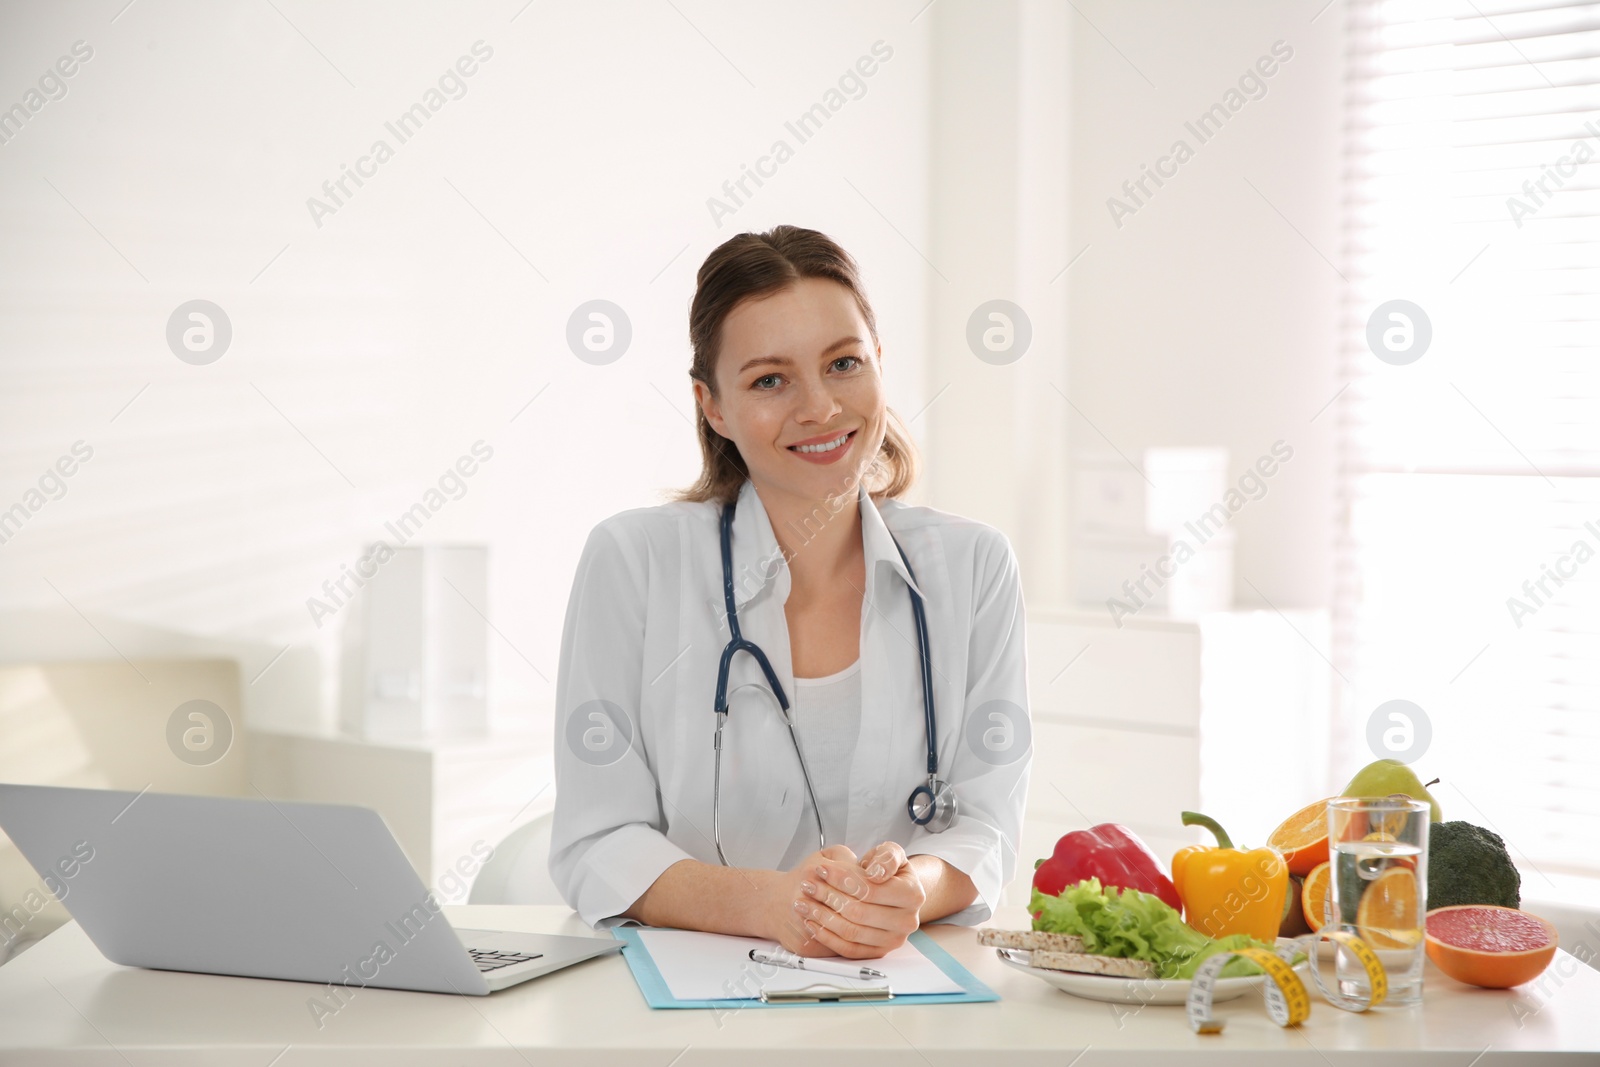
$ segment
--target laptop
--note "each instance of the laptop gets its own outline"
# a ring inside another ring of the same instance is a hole
[[[339,1002],[339,988],[373,987],[482,996],[622,948],[622,940],[452,928],[378,814],[365,807],[256,799],[0,784],[0,826],[105,957],[124,966],[319,983]]]

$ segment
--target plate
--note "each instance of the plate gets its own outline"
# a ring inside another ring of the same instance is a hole
[[[1137,979],[1059,971],[1034,967],[1025,962],[1029,954],[1028,950],[997,948],[996,952],[1003,963],[1039,978],[1062,991],[1082,998],[1113,1003],[1168,1005],[1181,1005],[1186,1002],[1192,983],[1186,979]],[[1267,979],[1264,975],[1220,979],[1215,983],[1213,1002],[1222,1002],[1242,997]],[[1303,974],[1307,963],[1302,962],[1295,969]]]

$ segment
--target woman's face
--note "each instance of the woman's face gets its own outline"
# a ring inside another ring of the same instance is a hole
[[[715,374],[719,392],[714,398],[703,383],[695,382],[696,397],[713,430],[735,443],[756,485],[811,502],[854,491],[879,453],[886,428],[886,410],[881,377],[881,348],[874,347],[867,326],[848,289],[828,279],[804,278],[775,294],[742,302],[724,319]],[[842,438],[844,442],[827,451],[799,451],[797,446],[829,445]]]

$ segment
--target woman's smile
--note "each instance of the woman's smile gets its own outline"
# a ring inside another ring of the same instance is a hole
[[[815,439],[810,442],[787,446],[790,451],[806,462],[823,465],[835,463],[849,451],[858,432],[853,430],[831,438]]]

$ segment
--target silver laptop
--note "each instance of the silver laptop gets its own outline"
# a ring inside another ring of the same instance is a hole
[[[622,948],[617,939],[453,929],[376,812],[363,807],[236,798],[0,784],[0,825],[101,952],[112,962],[128,966],[366,987],[483,995]]]

